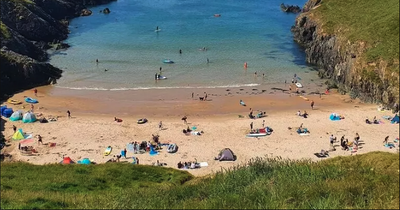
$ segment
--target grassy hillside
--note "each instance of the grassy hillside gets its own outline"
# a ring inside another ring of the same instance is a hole
[[[390,66],[392,71],[399,73],[399,0],[387,0],[383,2],[379,0],[322,0],[320,7],[313,11],[316,15],[322,19],[324,32],[331,34],[337,34],[342,35],[352,42],[361,41],[365,42],[368,49],[365,54],[367,61],[374,62],[381,59],[386,61]]]
[[[275,208],[323,208],[327,209],[342,208],[399,208],[399,155],[377,152],[363,155],[336,158],[316,163],[305,161],[292,161],[272,159],[254,160],[247,166],[240,167],[217,174],[213,177],[193,178],[185,172],[157,167],[124,164],[82,165],[54,165],[36,166],[23,163],[2,163],[1,168],[1,208],[144,208]]]

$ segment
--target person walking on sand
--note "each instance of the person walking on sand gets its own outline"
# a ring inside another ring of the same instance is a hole
[[[192,92],[191,97],[192,95],[192,100],[194,97],[194,92]]]
[[[68,118],[71,118],[71,113],[68,109],[67,111],[67,114]]]
[[[41,135],[38,135],[38,145],[40,142],[43,146],[43,143]]]
[[[383,144],[384,142],[386,146],[388,144],[389,136],[386,136],[383,142]]]
[[[162,128],[162,121],[160,121],[159,124],[159,129],[161,132]]]
[[[253,122],[251,122],[250,125],[251,130],[253,130]]]
[[[208,96],[206,92],[205,95],[204,100],[206,101]]]
[[[314,101],[312,99],[311,103],[311,107],[313,110],[314,105]]]
[[[13,126],[13,128],[14,134],[16,132],[17,128],[14,124]]]
[[[125,159],[128,157],[126,156],[127,154],[127,149],[125,147],[124,150],[124,155]]]
[[[37,96],[37,91],[38,93],[37,89],[34,89],[34,94],[36,98]]]
[[[185,116],[181,119],[184,121],[184,124],[187,124],[187,116]]]

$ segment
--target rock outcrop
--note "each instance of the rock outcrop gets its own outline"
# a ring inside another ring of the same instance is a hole
[[[61,76],[61,70],[44,62],[49,58],[45,50],[53,46],[56,49],[62,49],[69,46],[61,42],[61,41],[67,38],[69,32],[68,29],[69,19],[80,16],[83,10],[83,15],[90,15],[92,12],[85,7],[109,3],[116,0],[34,0],[27,1],[21,0],[1,0],[1,5],[0,9],[1,13],[0,19],[1,29],[0,37],[1,41],[0,78],[1,83],[0,94],[0,98],[4,98],[8,95],[18,91],[37,86],[49,84],[53,82]]]
[[[90,16],[92,13],[92,11],[88,9],[84,9],[82,10],[80,15],[83,16]]]
[[[362,58],[362,54],[365,52],[366,48],[363,42],[350,43],[350,41],[342,40],[346,38],[339,35],[341,34],[334,35],[322,33],[322,27],[316,18],[309,13],[314,7],[318,7],[322,0],[309,0],[304,7],[303,12],[297,18],[295,24],[291,29],[294,35],[294,40],[305,48],[307,62],[318,66],[320,77],[331,79],[331,82],[338,86],[341,93],[349,93],[352,98],[359,98],[367,102],[381,103],[391,108],[395,103],[399,104],[399,74],[391,73],[389,76],[386,70],[387,62],[383,61],[376,63],[368,63]]]
[[[109,14],[110,12],[109,8],[105,8],[103,11],[104,14]]]
[[[295,5],[285,5],[283,2],[280,6],[280,7],[283,12],[292,13],[297,13],[301,12],[301,8],[299,6]]]

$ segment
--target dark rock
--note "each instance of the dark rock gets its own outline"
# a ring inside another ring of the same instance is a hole
[[[90,16],[92,13],[92,11],[88,9],[82,9],[80,16]]]
[[[280,6],[281,10],[288,13],[297,13],[301,12],[301,8],[299,6],[295,5],[285,5],[283,2]]]
[[[104,14],[109,14],[110,12],[109,8],[105,8],[103,11]]]

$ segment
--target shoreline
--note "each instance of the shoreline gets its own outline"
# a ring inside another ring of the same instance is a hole
[[[177,153],[169,154],[164,147],[156,157],[147,153],[134,156],[140,158],[140,164],[150,165],[158,160],[174,168],[179,161],[192,161],[196,159],[200,162],[207,162],[210,166],[188,171],[197,177],[214,173],[222,168],[226,168],[245,163],[252,158],[268,156],[296,159],[310,159],[314,161],[322,160],[312,155],[322,149],[329,150],[329,135],[334,134],[339,140],[341,135],[345,135],[351,140],[358,131],[365,145],[356,153],[344,151],[335,143],[337,150],[331,153],[331,157],[360,154],[372,151],[383,151],[396,152],[381,145],[385,135],[391,136],[390,141],[399,136],[399,126],[388,123],[377,125],[368,125],[364,123],[365,117],[372,119],[373,116],[392,115],[389,110],[384,113],[378,112],[375,105],[365,104],[357,100],[351,100],[349,96],[337,94],[334,90],[328,95],[305,95],[309,101],[295,95],[270,90],[257,94],[250,94],[254,87],[233,89],[207,89],[210,101],[202,101],[190,98],[192,89],[164,90],[116,91],[85,91],[67,90],[47,86],[37,88],[39,103],[35,105],[35,113],[41,113],[45,116],[60,116],[57,122],[27,124],[6,121],[4,135],[8,141],[13,133],[11,128],[13,124],[34,136],[40,134],[43,138],[44,143],[56,143],[56,148],[38,144],[37,139],[25,145],[32,145],[39,151],[38,156],[22,156],[18,150],[18,141],[11,140],[11,146],[6,148],[6,152],[12,155],[12,161],[24,161],[36,164],[58,163],[64,155],[69,156],[75,161],[87,157],[98,163],[103,163],[113,156],[103,156],[104,149],[108,146],[114,147],[112,155],[118,154],[130,141],[150,141],[152,134],[159,134],[161,143],[177,143],[179,148]],[[260,128],[264,119],[265,125],[274,129],[272,135],[257,139],[244,136],[250,130],[249,125],[253,121],[255,128]],[[214,158],[222,148],[231,148],[238,158],[236,162],[215,162]],[[308,136],[300,136],[287,128],[297,128],[302,122],[312,133]],[[267,112],[266,117],[252,120],[247,117],[250,108]],[[205,133],[200,136],[186,136],[181,131],[187,127],[196,127]],[[329,115],[333,112],[344,115],[345,119],[339,122],[329,121]],[[34,97],[33,91],[29,90],[13,96],[20,101],[25,96]],[[302,112],[306,110],[309,114],[308,119],[296,116],[298,109]],[[136,120],[145,117],[150,121],[142,125],[137,124]],[[187,115],[189,124],[185,125],[181,119],[183,115]],[[310,100],[315,100],[315,110],[310,109]],[[114,123],[114,117],[123,119],[122,123]],[[159,121],[163,122],[164,130],[158,130]],[[240,98],[247,103],[246,107],[239,105]],[[72,118],[66,118],[66,110],[70,110]],[[7,105],[15,110],[22,106]],[[128,158],[134,154],[128,151]],[[256,88],[258,92],[265,88]],[[201,96],[203,90],[197,90]],[[123,100],[127,97],[135,100]],[[31,107],[25,106],[25,112]],[[130,161],[123,158],[120,161]],[[238,115],[245,116],[241,119]]]

